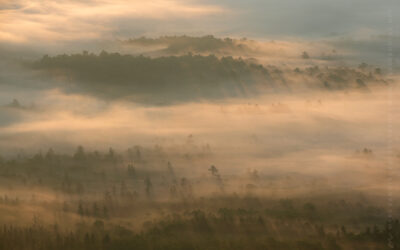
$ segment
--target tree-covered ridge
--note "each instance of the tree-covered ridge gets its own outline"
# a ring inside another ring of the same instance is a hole
[[[269,77],[268,70],[260,65],[246,63],[244,60],[230,57],[219,58],[213,55],[207,56],[194,55],[174,56],[152,58],[141,56],[125,55],[103,52],[98,55],[83,52],[83,54],[61,55],[53,57],[46,56],[32,65],[37,69],[42,69],[59,75],[63,75],[70,79],[69,84],[78,90],[108,98],[117,98],[132,97],[137,100],[150,97],[165,102],[184,101],[203,98],[208,99],[237,96],[246,94],[246,88],[257,83],[257,78],[264,79]]]
[[[217,38],[211,35],[204,36],[200,37],[195,37],[183,35],[184,36],[162,36],[158,38],[151,38],[143,37],[130,39],[125,42],[128,44],[148,47],[149,46],[166,46],[162,50],[163,52],[176,54],[183,53],[191,52],[196,53],[229,53],[238,52],[242,53],[250,51],[250,48],[243,43],[243,40],[239,40],[228,38]]]
[[[86,52],[80,54],[45,56],[32,64],[33,68],[45,71],[59,78],[64,77],[67,91],[80,92],[108,99],[124,98],[139,102],[168,104],[178,102],[250,96],[271,92],[293,91],[303,88],[318,90],[368,89],[370,84],[386,84],[387,82],[380,69],[363,64],[358,68],[340,67],[321,67],[315,66],[295,69],[287,67],[265,66],[252,61],[239,58],[196,55],[188,54],[180,56],[166,56],[153,58],[144,56],[124,55],[117,53],[108,53],[104,51],[98,55]]]

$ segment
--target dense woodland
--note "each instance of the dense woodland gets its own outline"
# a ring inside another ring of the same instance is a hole
[[[388,249],[389,242],[396,249],[400,249],[400,225],[396,217],[388,221],[383,198],[360,192],[325,193],[287,197],[271,197],[253,191],[266,184],[269,189],[286,188],[283,180],[289,177],[282,176],[272,179],[255,171],[243,176],[226,175],[218,166],[204,166],[204,171],[207,175],[200,178],[174,164],[182,159],[188,162],[206,158],[212,154],[211,149],[206,146],[191,154],[169,153],[160,147],[150,148],[137,146],[119,153],[112,149],[107,152],[87,151],[80,145],[73,154],[58,154],[53,149],[30,156],[22,153],[15,157],[2,158],[0,166],[0,224],[0,249],[176,249],[331,249]],[[241,191],[234,191],[229,184],[239,180],[245,188]],[[202,191],[207,185],[210,191]],[[400,208],[394,208],[398,215]],[[17,211],[18,217],[12,216]]]
[[[104,51],[99,54],[84,52],[80,54],[45,56],[40,60],[29,65],[33,68],[39,70],[48,75],[54,76],[54,79],[63,82],[62,88],[69,92],[75,92],[88,94],[108,99],[127,98],[139,103],[162,104],[168,104],[187,101],[210,100],[239,97],[252,97],[267,93],[286,93],[295,91],[314,90],[324,91],[343,90],[355,90],[368,91],[369,87],[387,85],[390,81],[383,76],[381,69],[370,66],[365,63],[356,68],[348,67],[326,67],[311,66],[300,68],[286,68],[269,65],[265,66],[251,60],[231,57],[219,57],[212,54],[206,56],[190,53],[185,55],[175,56],[148,57],[116,53],[108,53]]]

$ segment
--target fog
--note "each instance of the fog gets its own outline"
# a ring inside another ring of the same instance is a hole
[[[138,2],[80,1],[40,2],[18,1],[0,8],[0,18],[7,21],[0,26],[0,227],[0,249],[291,249],[387,249],[388,243],[399,249],[399,171],[400,151],[399,138],[400,114],[396,34],[380,34],[383,9],[370,2],[354,17],[349,16],[355,11],[342,1],[336,5],[338,13],[327,11],[325,22],[312,21],[303,13],[330,8],[332,4],[303,1],[300,7],[315,6],[301,14],[286,10],[281,18],[273,12],[274,8],[285,9],[291,2],[276,3],[267,16],[270,23],[286,16],[294,25],[261,25],[264,18],[255,7],[271,5],[251,0],[246,11],[237,11],[244,7],[237,1],[214,3],[207,1],[157,1],[151,4]],[[219,19],[212,34],[186,32],[191,27],[201,26]],[[331,26],[342,35],[321,35],[333,14],[340,19]],[[367,31],[360,23],[344,24],[350,20],[366,20],[367,15],[377,25]],[[241,24],[229,31],[220,17],[235,21],[228,25]],[[316,13],[315,20],[321,20],[321,13]],[[70,25],[65,25],[66,19],[72,19]],[[262,35],[263,31],[271,32],[270,36]]]
[[[189,174],[202,176],[209,165],[216,165],[225,175],[240,174],[254,170],[269,175],[294,173],[319,178],[329,178],[335,187],[347,183],[365,189],[383,190],[381,182],[385,172],[385,161],[392,157],[387,155],[388,148],[398,151],[398,134],[388,134],[388,121],[394,127],[398,126],[398,105],[395,101],[398,95],[397,75],[386,76],[378,65],[343,63],[348,57],[344,54],[326,58],[325,51],[338,54],[332,44],[324,43],[314,46],[307,42],[266,41],[221,39],[210,36],[200,38],[180,36],[155,39],[144,38],[114,43],[114,49],[119,48],[120,53],[99,53],[85,52],[71,55],[39,56],[22,59],[9,59],[3,71],[0,140],[1,156],[9,160],[21,154],[27,157],[52,149],[61,154],[72,154],[78,145],[83,145],[87,150],[104,152],[111,148],[121,153],[136,145],[149,148],[160,147],[167,155],[196,154],[206,148],[211,154],[192,166],[181,167]],[[97,64],[104,68],[102,73],[91,66]],[[128,67],[132,64],[139,68],[133,73]],[[336,179],[340,174],[347,177]],[[148,83],[140,85],[143,80]]]
[[[333,92],[320,91],[296,94],[290,93],[268,94],[249,99],[245,98],[226,99],[209,102],[186,103],[166,106],[148,106],[125,101],[108,102],[85,96],[74,94],[66,94],[56,90],[42,92],[39,100],[35,100],[34,107],[20,101],[19,106],[8,105],[1,108],[2,116],[4,120],[0,131],[2,156],[11,158],[21,152],[30,155],[46,151],[50,148],[60,153],[72,153],[78,145],[83,145],[89,150],[107,151],[109,147],[121,152],[132,146],[138,145],[149,147],[159,146],[172,154],[189,152],[199,150],[207,145],[213,153],[200,169],[187,166],[191,171],[202,173],[208,165],[215,164],[226,174],[241,173],[253,168],[262,173],[293,172],[304,174],[329,176],[341,172],[349,179],[359,180],[371,174],[376,179],[376,173],[383,175],[388,144],[387,123],[390,118],[393,127],[398,126],[398,106],[396,102],[389,103],[388,88],[376,87],[366,92],[357,90]],[[362,151],[366,148],[372,150],[373,154],[363,163]],[[398,135],[394,132],[391,147],[398,151]],[[391,98],[396,99],[400,91],[394,86],[391,90]],[[367,187],[376,184],[366,182]]]

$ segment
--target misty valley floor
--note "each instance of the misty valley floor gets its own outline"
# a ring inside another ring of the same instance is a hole
[[[290,174],[267,175],[252,171],[238,175],[223,175],[215,165],[204,169],[205,175],[189,174],[166,159],[172,158],[177,162],[195,162],[210,157],[210,149],[206,148],[187,154],[172,153],[160,148],[146,148],[137,146],[123,153],[118,153],[111,149],[108,153],[87,152],[80,146],[73,155],[57,154],[51,149],[45,154],[1,160],[0,168],[1,183],[0,206],[0,250],[23,249],[215,249],[400,249],[400,224],[396,217],[388,221],[385,195],[374,194],[354,188],[330,189],[315,178]],[[394,207],[395,215],[400,211],[400,207]],[[292,192],[302,186],[302,192]],[[389,248],[389,242],[395,248]]]
[[[400,184],[400,146],[395,128],[400,126],[400,105],[395,102],[400,96],[395,66],[391,75],[381,64],[388,60],[373,49],[387,44],[387,36],[378,36],[367,41],[329,40],[253,40],[245,38],[220,38],[209,35],[198,37],[172,35],[155,38],[146,37],[45,44],[24,47],[22,43],[0,51],[0,250],[112,250],[149,249],[188,250],[192,249],[299,250],[369,250],[400,249]]]

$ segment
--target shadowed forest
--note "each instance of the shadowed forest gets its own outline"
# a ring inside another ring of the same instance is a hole
[[[339,67],[325,67],[313,66],[301,68],[297,67],[281,69],[275,66],[264,66],[249,59],[226,57],[218,57],[213,54],[206,56],[189,54],[181,56],[158,57],[154,58],[141,56],[123,55],[116,53],[108,53],[103,51],[98,55],[86,52],[82,54],[60,55],[53,57],[45,56],[31,66],[35,69],[42,70],[49,74],[63,75],[67,82],[65,87],[70,91],[79,91],[99,96],[105,98],[129,98],[134,101],[141,102],[152,102],[158,104],[168,104],[176,102],[217,99],[233,97],[251,97],[265,93],[278,93],[305,90],[337,90],[356,89],[367,92],[369,85],[378,86],[387,85],[389,80],[382,78],[381,68],[373,68],[364,63],[355,68]],[[76,81],[84,82],[77,86]]]

